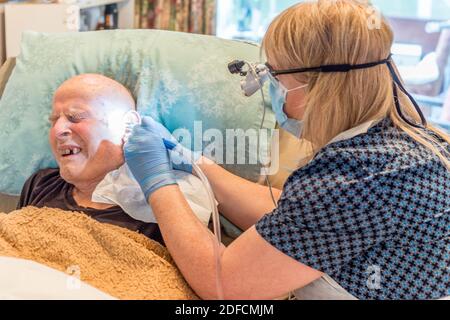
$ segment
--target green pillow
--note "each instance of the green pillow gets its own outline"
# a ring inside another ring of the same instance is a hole
[[[240,90],[240,77],[230,74],[227,69],[227,63],[235,59],[244,59],[250,61],[260,61],[260,50],[258,46],[242,42],[219,39],[215,37],[155,30],[118,30],[82,33],[50,34],[30,32],[24,34],[20,54],[0,102],[0,192],[11,194],[20,194],[24,181],[37,170],[56,166],[47,138],[50,125],[47,119],[51,111],[51,103],[54,92],[62,82],[75,75],[85,73],[98,73],[113,78],[129,88],[136,98],[138,110],[142,115],[149,115],[161,122],[171,131],[183,127],[194,135],[194,121],[201,121],[202,130],[217,129],[226,137],[226,129],[258,129],[263,117],[261,96],[257,94],[250,98],[244,97]],[[234,164],[224,166],[232,172],[255,182],[260,177],[260,165]],[[264,128],[275,128],[275,118],[267,104]],[[247,156],[258,142],[249,138],[244,150]],[[269,149],[269,139],[262,139],[259,146],[263,153]],[[208,140],[196,145],[202,149],[208,144]]]

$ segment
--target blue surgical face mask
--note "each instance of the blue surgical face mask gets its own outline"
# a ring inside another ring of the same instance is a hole
[[[270,77],[271,82],[270,87],[270,93],[272,104],[272,108],[275,113],[276,119],[280,126],[282,128],[300,139],[303,129],[304,125],[303,121],[295,119],[289,118],[284,111],[284,106],[286,102],[287,96],[289,92],[304,88],[309,85],[303,85],[289,90],[283,86],[280,81]]]

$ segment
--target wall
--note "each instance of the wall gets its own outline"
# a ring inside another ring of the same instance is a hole
[[[4,29],[5,31],[4,18],[4,5],[2,4],[0,4],[0,65],[2,65],[4,63],[6,54],[5,35]]]

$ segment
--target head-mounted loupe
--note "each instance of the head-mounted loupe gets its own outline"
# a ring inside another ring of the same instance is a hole
[[[278,75],[287,74],[305,73],[309,72],[324,73],[346,73],[355,70],[359,70],[371,68],[384,64],[388,66],[390,72],[393,80],[393,85],[394,101],[398,114],[405,122],[414,127],[419,128],[423,128],[427,126],[427,121],[419,106],[413,97],[405,88],[401,80],[394,67],[392,59],[392,53],[387,58],[379,61],[354,65],[350,64],[322,65],[323,66],[291,69],[287,70],[274,70],[267,64],[253,64],[243,61],[235,60],[228,65],[229,71],[233,74],[239,74],[245,78],[241,83],[241,87],[247,97],[251,96],[257,91],[263,87],[264,82],[268,80],[270,76],[274,77]],[[421,123],[414,123],[413,120],[405,116],[402,110],[398,92],[399,90],[406,95],[414,106],[421,120]],[[247,65],[247,69],[243,68]]]
[[[264,83],[269,79],[270,72],[268,67],[263,64],[252,64],[245,61],[239,60],[235,60],[228,64],[228,70],[233,74],[239,74],[243,77],[245,77],[241,82],[241,88],[245,96],[249,97],[251,96],[263,87]]]

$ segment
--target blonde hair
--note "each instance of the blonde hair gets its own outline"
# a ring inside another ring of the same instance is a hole
[[[267,59],[278,69],[286,69],[334,64],[360,64],[380,61],[388,57],[393,43],[393,33],[387,21],[380,14],[377,28],[370,24],[374,13],[369,5],[368,1],[356,0],[320,0],[312,2],[306,2],[298,4],[281,13],[271,24],[263,40],[263,46]],[[310,143],[312,156],[325,146],[335,137],[345,131],[372,120],[378,120],[389,117],[395,125],[419,143],[432,150],[450,171],[450,160],[449,153],[443,146],[442,140],[450,144],[450,137],[440,130],[429,125],[426,127],[435,134],[430,134],[407,123],[401,118],[395,107],[393,89],[393,80],[387,65],[383,64],[372,68],[351,71],[347,73],[311,73],[293,74],[297,81],[310,84],[306,89],[306,101],[304,117],[305,125],[302,138]],[[417,123],[421,120],[411,101],[398,89],[403,114]]]

